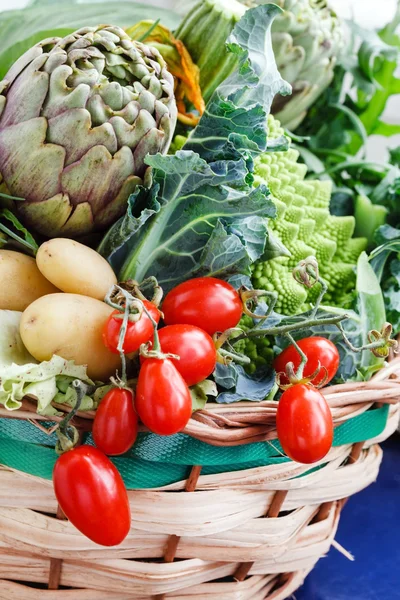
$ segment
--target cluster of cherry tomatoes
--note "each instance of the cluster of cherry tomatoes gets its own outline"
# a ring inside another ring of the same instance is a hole
[[[239,293],[230,285],[221,280],[207,277],[189,280],[179,285],[167,294],[162,306],[164,326],[157,333],[162,354],[156,358],[140,355],[140,368],[133,407],[133,392],[125,389],[114,389],[102,401],[96,415],[93,431],[95,444],[108,454],[114,455],[126,452],[135,442],[137,430],[137,417],[151,431],[160,435],[171,435],[184,430],[192,414],[192,401],[189,387],[198,384],[212,374],[216,366],[217,354],[212,336],[216,333],[237,326],[242,315],[243,308]],[[150,348],[154,334],[154,326],[147,313],[143,312],[139,321],[128,323],[123,346],[124,354],[131,354],[139,350],[142,345],[148,343]],[[104,332],[104,342],[111,351],[117,352],[122,320],[116,310],[108,319]],[[157,324],[161,320],[160,311],[150,302],[145,301],[145,308]]]
[[[93,426],[93,437],[96,447],[82,445],[61,455],[56,463],[53,475],[54,488],[59,505],[76,528],[93,541],[104,546],[119,545],[130,532],[131,518],[128,496],[122,477],[107,456],[116,456],[126,453],[136,441],[139,420],[152,431],[160,435],[171,435],[184,429],[192,415],[192,401],[189,388],[207,378],[215,370],[217,354],[212,335],[236,326],[242,316],[243,306],[239,293],[226,282],[213,278],[198,278],[179,285],[166,296],[162,306],[164,325],[158,333],[162,354],[157,358],[140,356],[141,365],[135,394],[128,387],[116,387],[107,393],[97,410]],[[143,344],[150,343],[154,336],[154,326],[147,313],[159,324],[161,313],[154,304],[144,301],[146,310],[136,322],[129,321],[122,350],[128,355],[138,351]],[[113,352],[117,352],[122,321],[120,312],[116,311],[109,317],[104,330],[104,342]],[[180,358],[168,358],[169,354]]]

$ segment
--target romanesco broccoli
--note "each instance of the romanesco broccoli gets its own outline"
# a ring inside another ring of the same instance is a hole
[[[291,255],[257,262],[253,266],[253,284],[255,288],[278,292],[278,301],[276,311],[285,314],[296,314],[306,309],[308,303],[313,302],[319,290],[315,288],[308,290],[294,280],[292,270],[300,260],[312,255],[318,259],[321,275],[328,284],[328,291],[324,299],[325,303],[342,307],[349,303],[349,294],[355,287],[355,265],[360,254],[366,248],[367,242],[364,238],[352,238],[356,222],[352,216],[340,217],[331,215],[329,211],[331,188],[331,181],[306,180],[307,166],[298,162],[299,153],[291,147],[287,152],[266,152],[255,160],[255,185],[266,184],[270,190],[277,208],[277,218],[270,221],[270,228],[273,233],[286,247]],[[278,121],[271,116],[268,120],[270,138],[276,138],[284,133]]]
[[[260,367],[272,363],[274,356],[271,340],[267,337],[261,338],[245,339],[241,340],[235,344],[233,339],[234,351],[244,354],[251,359],[251,363],[245,366],[245,370],[251,375]],[[244,314],[239,324],[239,328],[244,331],[247,331],[255,326],[252,318]]]

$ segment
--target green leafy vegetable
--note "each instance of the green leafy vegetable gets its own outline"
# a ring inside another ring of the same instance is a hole
[[[386,207],[379,204],[375,206],[367,196],[360,194],[355,200],[354,214],[356,221],[355,236],[365,237],[368,241],[370,247],[374,242],[375,231],[386,222],[388,211]]]
[[[141,188],[130,197],[127,215],[113,227],[100,245],[100,251],[111,263],[123,280],[130,278],[141,280],[150,274],[156,276],[164,288],[168,289],[189,276],[212,274],[228,278],[236,273],[249,274],[251,263],[264,252],[267,235],[267,220],[276,214],[266,186],[251,189],[253,159],[267,148],[266,118],[275,94],[279,92],[288,93],[289,89],[278,74],[271,49],[270,24],[280,9],[274,5],[266,5],[247,11],[228,41],[228,47],[239,59],[240,67],[217,89],[197,127],[182,150],[173,156],[156,155],[146,159],[146,163],[152,167],[153,180],[151,189]]]
[[[389,266],[389,270],[385,279],[383,290],[385,302],[387,318],[392,325],[394,331],[397,335],[400,331],[400,262],[397,258],[391,261]]]
[[[20,408],[22,404],[22,399],[27,395],[33,395],[38,401],[38,411],[42,414],[54,414],[54,409],[49,405],[57,393],[56,377],[60,375],[67,376],[73,379],[79,379],[87,383],[92,384],[86,373],[86,367],[75,365],[73,361],[68,361],[58,356],[54,355],[51,360],[37,364],[28,363],[19,365],[15,364],[3,365],[1,370],[0,391],[0,403],[10,410],[15,410]]]
[[[332,209],[335,214],[355,214],[357,219],[357,234],[367,237],[372,243],[374,225],[379,226],[384,223],[385,211],[381,206],[366,207],[369,199],[373,205],[382,205],[391,210],[383,194],[385,187],[393,183],[393,171],[390,164],[375,164],[366,159],[367,142],[369,137],[374,134],[389,136],[400,133],[400,125],[393,125],[383,121],[383,113],[390,97],[400,92],[400,80],[395,73],[399,56],[400,40],[396,33],[397,26],[400,22],[400,4],[395,19],[379,33],[361,28],[354,23],[348,22],[351,35],[339,65],[336,69],[333,82],[309,112],[307,119],[295,133],[305,137],[300,144],[300,150],[310,172],[323,179],[329,177],[334,184]]]
[[[372,330],[381,330],[386,321],[386,315],[383,296],[378,279],[369,261],[367,254],[365,252],[360,255],[357,266],[357,290],[359,302],[359,312],[363,330],[363,335],[362,340],[364,345],[369,342],[368,333]],[[361,359],[361,366],[365,369],[375,368],[383,365],[383,359],[376,357],[370,352],[363,352]]]
[[[215,382],[207,379],[194,386],[190,388],[190,391],[192,399],[192,407],[193,411],[203,410],[208,400],[208,396],[216,397],[218,395],[218,391]]]
[[[257,214],[264,219],[254,233],[261,245],[265,244],[267,225],[265,218],[274,216],[275,210],[264,189],[240,192],[224,184],[236,179],[237,163],[221,163],[213,168],[193,152],[180,151],[174,157],[149,157],[145,161],[153,167],[153,189],[149,192],[143,188],[131,197],[129,215],[120,223],[114,226],[100,248],[114,267],[119,268],[113,256],[122,245],[130,250],[127,258],[119,271],[121,280],[129,279],[142,280],[151,275],[156,276],[163,288],[169,289],[182,280],[195,275],[210,274],[227,277],[236,272],[250,272],[251,251],[246,249],[246,239],[229,232],[229,228],[223,223],[234,219],[239,229],[238,218]],[[133,217],[134,203],[146,206],[145,215],[141,213],[138,218]],[[130,227],[132,234],[127,237],[126,232]],[[153,190],[158,190],[157,199],[153,195]],[[222,166],[220,173],[215,171]]]
[[[387,316],[388,321],[392,324],[395,333],[400,333],[400,262],[399,258],[400,254],[400,230],[387,225],[381,227],[376,231],[375,240],[378,246],[370,255],[370,262],[382,286]]]
[[[400,251],[400,230],[394,228],[388,225],[384,225],[377,230],[375,234],[375,240],[378,246],[370,255],[370,261],[379,281],[381,281],[386,263],[392,252],[399,253]]]
[[[239,365],[235,365],[234,368],[237,374],[237,377],[234,389],[227,391],[222,391],[216,399],[216,403],[231,403],[243,400],[258,402],[266,399],[275,386],[275,372],[271,366],[260,369],[250,376],[245,372],[244,368]]]

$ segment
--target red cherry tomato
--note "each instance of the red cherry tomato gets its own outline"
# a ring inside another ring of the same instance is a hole
[[[67,517],[76,528],[95,543],[105,546],[114,546],[120,544],[129,533],[131,522],[131,515],[127,492],[121,476],[116,468],[111,462],[98,448],[83,445],[61,455],[56,462],[53,473],[53,484],[58,503]]]
[[[192,386],[204,380],[215,370],[217,355],[214,343],[210,335],[201,329],[191,325],[180,325],[178,324],[165,327],[158,331],[162,352],[168,354],[175,354],[179,356],[181,360],[170,359],[184,379],[188,386]],[[142,364],[147,359],[141,355],[140,359]]]
[[[307,464],[316,462],[324,458],[331,448],[333,439],[333,422],[331,412],[325,399],[319,391],[305,384],[298,384],[286,390],[282,395],[279,401],[276,418],[278,437],[284,451],[294,461]]]
[[[147,314],[143,312],[138,322],[128,322],[127,331],[124,342],[123,349],[125,354],[130,354],[139,350],[140,346],[152,339],[154,328]],[[111,314],[106,322],[103,332],[103,340],[106,347],[113,353],[118,353],[117,346],[118,348],[120,330],[122,325],[122,319],[116,318],[116,315],[122,315],[122,313],[116,310]],[[152,316],[154,320],[158,323],[160,319],[160,312],[150,301],[143,301],[144,305]]]
[[[96,412],[92,433],[95,444],[101,451],[108,455],[113,456],[124,454],[132,447],[136,440],[138,431],[138,418],[133,406],[133,394],[131,390],[115,388],[107,393],[102,400]]]
[[[229,328],[236,327],[240,320],[243,310],[242,302],[238,293],[232,286],[224,281],[209,276],[189,280],[179,285],[168,293],[164,300],[162,308],[164,315],[164,320],[167,325],[180,324],[189,324],[199,327],[211,335],[219,331],[223,332]]]
[[[189,388],[171,361],[166,359],[146,359],[140,370],[136,392],[135,406],[140,419],[151,431],[160,435],[171,435],[179,432],[187,425],[192,413],[192,401]]]
[[[311,375],[317,370],[319,361],[321,367],[325,367],[326,371],[322,368],[319,374],[313,379],[312,384],[316,386],[322,383],[326,374],[328,378],[325,384],[329,383],[338,372],[340,358],[339,353],[335,345],[328,339],[321,337],[308,337],[297,342],[300,348],[306,355],[308,359],[304,371],[304,376],[307,377]],[[294,346],[289,346],[275,359],[274,363],[275,371],[285,373],[286,366],[289,362],[293,363],[296,371],[300,364],[301,359],[299,354]],[[289,383],[287,378],[282,375],[281,382],[285,384]]]

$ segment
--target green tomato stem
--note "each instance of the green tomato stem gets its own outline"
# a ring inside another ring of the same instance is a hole
[[[285,335],[290,332],[304,330],[313,327],[325,325],[336,325],[347,319],[349,315],[345,314],[332,317],[328,317],[319,319],[308,319],[301,323],[295,323],[284,326],[279,326],[268,329],[254,329],[242,334],[234,339],[235,343],[246,338],[253,337],[276,336]]]
[[[231,359],[234,362],[239,363],[237,364],[247,365],[251,363],[251,359],[247,356],[235,353],[222,348],[221,347],[218,351],[218,352],[222,357]]]
[[[296,373],[296,377],[298,380],[302,380],[304,375],[304,369],[308,359],[306,355],[301,349],[291,334],[289,332],[285,334],[300,356],[301,360],[300,364]]]
[[[326,282],[320,277],[318,277],[318,282],[321,286],[321,290],[319,295],[315,303],[315,305],[311,313],[311,318],[315,318],[315,317],[322,302],[324,296],[328,290],[328,286]]]
[[[151,322],[153,327],[154,334],[153,335],[153,342],[152,351],[156,353],[162,353],[162,351],[159,339],[158,330],[158,325],[156,321],[154,319],[151,314],[146,308],[143,304],[143,311],[144,311]]]
[[[387,340],[383,338],[374,342],[369,343],[364,345],[360,347],[356,347],[351,343],[346,334],[340,322],[337,326],[341,333],[345,342],[348,346],[353,352],[357,353],[361,352],[365,350],[372,350],[382,348],[387,345]]]
[[[79,440],[79,435],[77,429],[69,424],[79,410],[83,400],[89,388],[86,384],[79,380],[74,380],[72,384],[76,394],[76,401],[74,406],[70,412],[64,418],[60,423],[57,430],[57,434],[58,440],[56,446],[56,451],[59,455],[72,449],[76,446]]]

